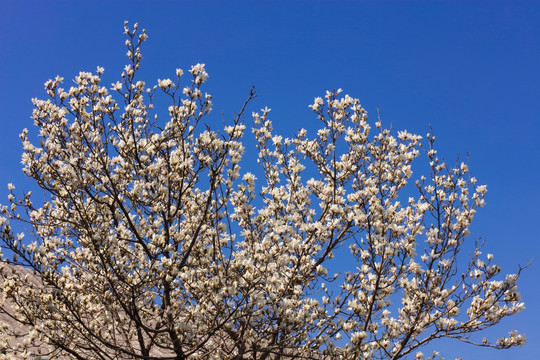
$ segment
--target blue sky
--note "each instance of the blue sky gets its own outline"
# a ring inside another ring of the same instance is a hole
[[[207,89],[214,97],[214,119],[220,124],[222,111],[229,120],[240,107],[254,84],[258,93],[249,110],[270,106],[275,129],[286,135],[293,135],[300,127],[313,128],[316,122],[307,106],[328,89],[339,88],[359,99],[374,120],[379,107],[383,121],[397,130],[405,129],[424,135],[431,124],[437,136],[440,153],[451,162],[459,155],[470,154],[470,168],[479,181],[488,185],[487,206],[479,212],[472,229],[473,238],[483,238],[507,273],[540,255],[538,224],[540,197],[540,124],[538,113],[540,102],[540,2],[470,1],[363,2],[359,1],[258,1],[186,2],[132,1],[4,1],[0,6],[0,188],[13,181],[21,191],[29,184],[20,171],[21,146],[17,136],[24,127],[32,128],[30,98],[45,96],[42,83],[58,74],[64,77],[67,85],[79,71],[94,71],[97,65],[105,67],[106,83],[116,81],[125,63],[123,21],[137,22],[148,31],[149,39],[143,48],[143,76],[149,83],[158,78],[174,77],[175,67],[189,68],[194,63],[205,63],[210,76]],[[520,286],[527,308],[525,312],[503,322],[493,333],[505,334],[516,327],[528,335],[529,343],[519,350],[495,351],[449,342],[441,343],[441,354],[448,358],[475,359],[483,355],[490,359],[536,359],[540,349],[540,334],[537,327],[540,316],[539,264],[535,263],[523,273]],[[0,190],[1,197],[7,195],[7,188]]]

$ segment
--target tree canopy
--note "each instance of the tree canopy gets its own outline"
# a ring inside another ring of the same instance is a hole
[[[51,359],[377,359],[424,358],[421,347],[440,338],[452,338],[482,346],[505,348],[524,344],[525,336],[516,331],[496,340],[477,338],[475,334],[524,309],[516,286],[521,267],[516,274],[502,275],[491,254],[481,254],[481,243],[469,240],[469,227],[478,208],[483,206],[487,186],[478,184],[464,161],[451,166],[438,155],[431,131],[425,137],[384,127],[380,119],[371,123],[359,100],[335,90],[315,99],[310,107],[321,128],[314,135],[303,129],[290,139],[274,133],[268,107],[252,114],[250,122],[244,119],[250,101],[256,96],[253,89],[234,118],[218,130],[204,123],[212,109],[212,98],[202,87],[209,77],[203,64],[194,65],[187,73],[177,68],[175,79],[159,79],[153,87],[136,77],[142,61],[141,46],[148,35],[125,24],[128,63],[119,80],[109,88],[102,84],[103,67],[93,73],[81,72],[69,89],[62,88],[62,77],[45,82],[48,100],[34,99],[33,119],[39,131],[39,142],[34,142],[26,129],[22,132],[24,173],[36,182],[44,195],[37,197],[30,192],[18,194],[10,183],[9,204],[1,208],[0,241],[4,250],[0,263],[0,358],[32,358],[40,354]],[[251,124],[258,153],[258,170],[242,170],[247,124]],[[169,100],[168,110],[153,106],[158,95]],[[422,168],[422,158],[426,163],[424,175],[413,172],[413,163]],[[342,258],[344,271],[337,271],[335,256]],[[436,351],[425,358],[439,358]]]

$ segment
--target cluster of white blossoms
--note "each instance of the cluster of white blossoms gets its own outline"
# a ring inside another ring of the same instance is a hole
[[[253,92],[235,118],[219,132],[201,124],[212,108],[212,97],[201,89],[208,77],[203,64],[194,65],[186,76],[177,68],[175,80],[161,78],[153,88],[135,78],[142,58],[140,48],[147,35],[125,25],[128,64],[119,80],[108,88],[102,85],[103,67],[94,73],[81,72],[72,87],[63,90],[60,76],[45,83],[48,100],[34,100],[33,118],[39,131],[39,145],[35,145],[27,131],[22,132],[24,172],[44,191],[37,204],[30,192],[19,195],[10,183],[8,205],[1,207],[0,242],[5,252],[0,260],[0,359],[34,357],[38,355],[61,359],[374,359],[425,358],[420,347],[444,336],[484,346],[503,348],[524,344],[525,336],[516,332],[494,342],[474,338],[474,334],[525,308],[515,287],[520,273],[503,277],[491,254],[483,257],[478,244],[470,244],[473,256],[462,255],[476,209],[484,205],[485,186],[478,185],[464,162],[452,168],[438,157],[432,133],[423,138],[403,130],[395,136],[378,121],[371,125],[359,101],[336,90],[316,99],[311,107],[322,128],[313,135],[304,129],[291,139],[273,133],[269,108],[253,114],[253,131],[257,145],[259,170],[242,171],[245,125],[242,119]],[[421,156],[428,160],[428,175],[414,177],[412,164]],[[171,100],[165,114],[153,107],[158,92]],[[345,272],[336,273],[334,257],[339,250]]]

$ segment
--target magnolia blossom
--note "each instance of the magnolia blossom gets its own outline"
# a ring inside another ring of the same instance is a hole
[[[255,95],[253,89],[235,117],[221,129],[211,129],[212,96],[202,91],[208,75],[203,64],[193,65],[178,91],[183,70],[176,68],[177,84],[166,78],[150,89],[137,77],[142,58],[140,48],[147,35],[125,25],[129,64],[110,89],[102,85],[103,68],[79,74],[70,90],[61,89],[62,77],[45,82],[47,100],[33,99],[37,140],[25,129],[22,134],[24,173],[42,189],[42,194],[20,193],[9,183],[7,204],[0,207],[0,239],[3,252],[0,256],[0,359],[48,357],[58,359],[424,359],[423,346],[444,337],[500,349],[524,344],[525,336],[516,331],[497,340],[477,338],[475,334],[524,309],[516,284],[521,270],[505,276],[490,254],[483,257],[480,244],[469,240],[469,228],[477,210],[483,206],[487,188],[470,176],[467,163],[448,164],[439,157],[432,133],[424,137],[404,131],[393,132],[380,121],[370,122],[358,99],[331,90],[310,106],[320,131],[301,130],[293,138],[274,133],[269,107],[253,113],[251,122],[243,123],[248,104]],[[242,159],[246,151],[257,151],[259,168],[244,165]],[[160,94],[170,101],[164,110],[154,108],[154,98]],[[250,123],[256,145],[251,149],[243,139]],[[422,175],[414,171],[423,159],[430,169]]]

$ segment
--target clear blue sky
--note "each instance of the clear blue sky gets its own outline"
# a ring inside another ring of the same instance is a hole
[[[105,81],[115,82],[124,65],[123,21],[137,22],[148,31],[149,39],[144,47],[143,77],[147,80],[174,76],[175,68],[204,62],[211,77],[206,89],[214,95],[215,120],[220,121],[221,110],[229,119],[247,97],[251,85],[255,85],[259,96],[251,105],[250,111],[270,106],[275,127],[284,134],[291,135],[300,127],[312,128],[316,122],[307,106],[327,89],[342,88],[353,97],[358,97],[373,118],[380,107],[384,122],[393,124],[394,129],[404,129],[424,135],[431,124],[437,136],[440,152],[450,161],[469,152],[472,172],[481,182],[488,185],[487,207],[479,212],[472,229],[472,236],[487,239],[486,249],[493,252],[505,271],[511,272],[540,254],[539,218],[540,214],[540,120],[540,2],[466,1],[363,2],[359,1],[251,1],[196,2],[132,1],[2,1],[0,6],[0,194],[6,203],[5,183],[14,182],[21,191],[27,183],[20,170],[21,148],[18,135],[24,127],[31,128],[31,97],[45,97],[42,83],[58,74],[64,76],[68,85],[79,71],[94,71],[97,65],[105,67]],[[527,308],[525,312],[502,323],[496,330],[502,335],[515,327],[527,333],[530,342],[521,349],[506,351],[480,349],[452,342],[441,343],[443,356],[450,360],[459,355],[465,359],[537,359],[540,352],[540,286],[540,265],[538,261],[524,272],[520,286]]]

